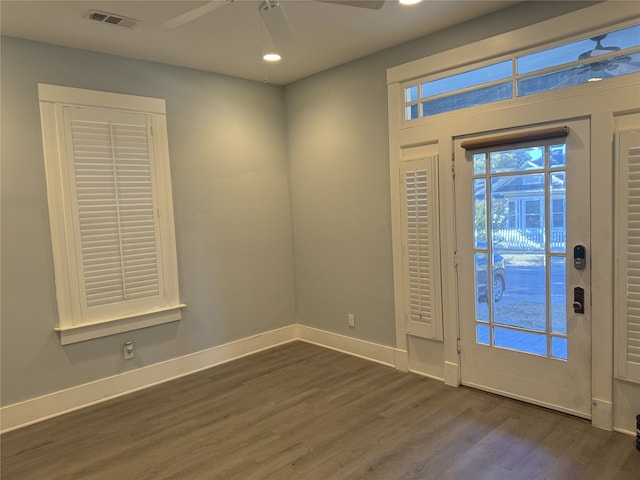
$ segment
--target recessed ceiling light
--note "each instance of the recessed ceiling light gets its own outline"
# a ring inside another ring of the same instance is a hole
[[[399,0],[399,3],[402,5],[414,5],[422,2],[422,0]]]
[[[276,62],[281,60],[281,56],[279,54],[275,53],[268,53],[263,56],[263,58],[264,60],[270,62]]]

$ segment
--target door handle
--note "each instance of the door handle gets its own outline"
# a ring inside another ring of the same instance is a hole
[[[575,313],[580,314],[584,314],[584,289],[580,287],[574,287],[574,293],[573,308]]]

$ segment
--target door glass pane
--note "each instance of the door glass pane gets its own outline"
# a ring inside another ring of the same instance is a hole
[[[562,229],[564,226],[565,217],[564,212],[564,199],[557,199],[553,198],[551,206],[552,210],[552,222],[551,227],[554,229]]]
[[[476,319],[480,322],[488,322],[489,320],[488,304],[489,286],[489,272],[487,266],[487,253],[475,253],[475,275],[476,297]]]
[[[547,327],[546,322],[546,280],[545,255],[541,253],[530,253],[510,254],[504,253],[508,258],[508,271],[504,269],[509,283],[504,290],[504,298],[497,302],[494,307],[494,323],[499,324],[529,329],[534,331],[545,332]]]
[[[492,240],[495,248],[513,253],[517,252],[527,254],[535,251],[544,253],[545,224],[544,220],[545,202],[545,173],[521,174],[495,176],[491,178],[492,224]],[[476,189],[476,202],[480,201],[481,190]],[[478,221],[475,227],[479,227]]]
[[[407,106],[406,109],[405,116],[406,120],[410,120],[417,119],[419,115],[419,108],[418,104],[412,104],[414,105]]]
[[[517,58],[517,74],[522,74],[560,65],[574,62],[581,59],[594,57],[603,54],[610,54],[616,50],[609,50],[605,47],[620,49],[632,48],[640,43],[640,24],[591,38],[580,40]]]
[[[524,331],[495,327],[494,330],[494,346],[515,350],[527,353],[547,356],[547,340],[545,335],[541,334]]]
[[[477,326],[477,343],[485,345],[490,345],[490,330],[489,326],[480,324],[478,325]]]
[[[423,102],[422,105],[422,113],[424,117],[428,116],[474,106],[481,105],[498,101],[512,98],[513,94],[513,86],[511,81],[507,83],[479,88],[475,90],[453,94],[449,96]]]
[[[552,337],[551,347],[552,351],[551,356],[556,359],[567,360],[568,358],[568,354],[567,337]]]
[[[566,145],[563,144],[559,145],[554,145],[550,146],[550,167],[555,168],[564,167],[566,164]]]
[[[502,62],[454,75],[421,84],[421,97],[424,98],[464,89],[511,77],[512,73],[512,60],[508,60]]]
[[[481,153],[479,154],[475,154],[473,157],[473,164],[474,174],[481,174],[485,173],[486,169],[486,155],[485,153]]]
[[[557,333],[566,334],[566,260],[564,256],[561,257],[552,257],[550,262],[551,270],[551,331]]]
[[[486,181],[483,179],[474,180],[474,246],[477,248],[487,248],[487,225],[486,202]]]
[[[640,71],[640,52],[631,52],[624,55],[604,60],[597,60],[593,62],[560,70],[525,78],[517,81],[517,90],[520,97],[595,81],[632,74]]]
[[[565,146],[547,143],[534,147],[479,153],[473,155],[474,179],[474,249],[476,297],[476,341],[481,344],[566,360],[566,296],[567,292],[565,243],[566,223],[565,172],[564,167]],[[489,158],[489,172],[484,163]]]
[[[522,171],[533,170],[543,168],[544,164],[544,147],[536,147],[532,148],[527,148],[511,150],[490,152],[490,172],[493,173],[515,171]]]
[[[566,249],[566,171],[554,171],[550,173],[550,184],[551,196],[550,213],[551,217],[550,222],[550,251],[560,253],[565,253]]]
[[[418,100],[418,85],[414,85],[409,87],[405,88],[405,102],[407,103],[412,102]]]

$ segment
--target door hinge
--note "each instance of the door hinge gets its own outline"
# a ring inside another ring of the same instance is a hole
[[[458,265],[457,251],[455,251],[453,257],[453,265],[455,269],[456,267],[457,269]]]
[[[461,353],[461,341],[459,337],[457,340],[457,352],[460,353]]]

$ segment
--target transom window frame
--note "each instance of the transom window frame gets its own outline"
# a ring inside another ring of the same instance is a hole
[[[166,102],[161,99],[44,84],[38,84],[44,157],[58,316],[57,326],[53,329],[59,334],[60,343],[64,345],[180,320],[182,308],[186,306],[180,301],[174,219],[166,119]],[[103,115],[128,115],[144,116],[149,129],[148,140],[150,155],[150,170],[153,194],[154,219],[159,270],[158,275],[159,291],[155,301],[139,303],[137,307],[126,301],[110,306],[108,315],[88,316],[85,288],[78,213],[73,159],[68,113],[72,109],[81,109]]]
[[[597,84],[608,83],[615,78],[563,87],[555,88],[522,96],[518,94],[518,82],[525,79],[559,71],[568,67],[597,61],[598,56],[587,60],[582,60],[518,74],[518,59],[528,55],[544,51],[577,41],[635,26],[640,26],[640,16],[632,19],[590,31],[584,31],[562,37],[554,41],[525,48],[518,49],[509,53],[467,63],[455,65],[448,68],[439,69],[426,76],[406,80],[400,84],[402,97],[401,126],[413,126],[425,123],[435,115],[442,116],[459,114],[470,109],[487,108],[497,104],[503,105],[541,95],[553,94],[558,90],[563,91],[569,88],[578,88],[593,87]],[[471,86],[430,96],[421,96],[422,84],[445,79],[494,65],[498,65],[510,61],[512,73],[510,77],[496,79],[486,82],[481,82]],[[497,88],[508,83],[512,86],[510,88],[511,94],[509,98],[499,99],[428,115],[423,115],[422,106],[425,102],[435,101],[452,96],[489,88]],[[408,100],[408,91],[411,87],[417,89],[417,95],[415,99]],[[419,116],[413,118],[408,118],[409,109],[416,107]],[[640,45],[622,51],[640,54]]]

